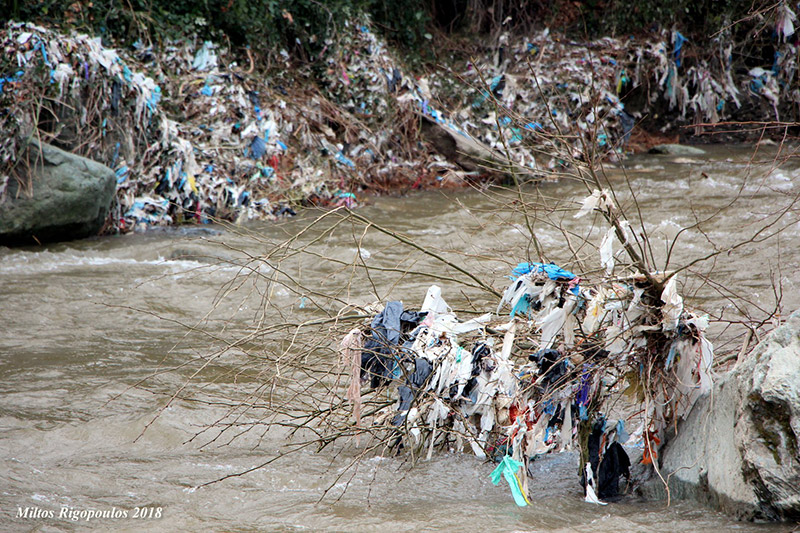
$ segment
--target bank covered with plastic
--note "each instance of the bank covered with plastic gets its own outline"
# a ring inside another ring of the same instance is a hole
[[[105,39],[11,21],[0,32],[0,99],[4,111],[0,115],[0,200],[5,196],[9,180],[27,181],[25,151],[32,137],[105,164],[117,174],[117,195],[105,231],[128,231],[160,225],[221,219],[234,221],[290,215],[301,205],[353,205],[362,194],[457,185],[476,180],[557,178],[570,162],[600,155],[612,162],[624,158],[637,123],[648,109],[628,109],[624,102],[632,92],[647,92],[643,101],[670,109],[678,122],[715,124],[733,115],[744,105],[764,107],[775,120],[784,120],[800,98],[792,83],[796,70],[795,12],[783,6],[775,23],[775,61],[742,73],[733,68],[729,49],[721,40],[718,62],[686,62],[687,41],[679,31],[665,30],[648,38],[607,38],[586,42],[571,42],[545,29],[527,36],[499,35],[475,61],[454,61],[438,73],[415,73],[391,50],[365,19],[346,25],[313,61],[299,68],[286,51],[276,54],[280,64],[267,73],[256,70],[252,54],[237,54],[215,43],[183,40],[163,43],[160,49],[137,42],[129,48],[114,48]],[[423,134],[423,122],[431,123],[455,140],[467,139],[497,163],[466,169],[452,152],[444,151]]]

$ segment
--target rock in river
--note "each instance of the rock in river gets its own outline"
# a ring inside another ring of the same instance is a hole
[[[670,475],[670,489],[673,497],[696,498],[743,519],[800,520],[800,451],[798,444],[800,433],[800,311],[793,314],[786,323],[773,331],[733,368],[730,373],[718,381],[710,395],[698,401],[691,413],[662,451],[661,473],[665,478]],[[663,484],[657,478],[644,488],[646,494],[663,496]]]
[[[31,190],[21,190],[16,179],[10,177],[4,199],[0,205],[0,245],[22,245],[40,242],[76,239],[98,234],[103,225],[109,212],[115,189],[115,174],[111,169],[97,162],[69,153],[50,145],[33,141],[24,157],[30,164]]]
[[[704,150],[696,147],[678,144],[661,144],[653,147],[649,150],[649,153],[654,154],[658,154],[680,156],[697,156],[706,154]]]

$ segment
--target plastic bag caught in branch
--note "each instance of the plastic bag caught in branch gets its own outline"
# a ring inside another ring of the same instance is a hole
[[[676,282],[676,278],[673,276],[666,285],[661,295],[661,299],[665,304],[662,310],[662,327],[664,331],[671,331],[676,329],[679,321],[680,316],[683,311],[683,301],[681,296],[677,293]]]
[[[192,64],[192,69],[199,71],[204,71],[212,69],[217,66],[217,56],[213,50],[214,46],[212,42],[206,40],[203,45],[196,55]]]
[[[361,426],[361,361],[362,333],[360,329],[354,327],[341,342],[340,347],[340,361],[345,367],[349,366],[350,372],[350,383],[346,395],[346,399],[352,402],[353,408],[353,416],[357,426]]]
[[[593,475],[591,467],[591,463],[587,462],[585,467],[586,477],[586,491],[585,502],[600,505],[607,505],[607,503],[600,501],[594,489],[594,482]]]
[[[711,390],[713,383],[712,378],[713,352],[713,344],[703,335],[700,339],[700,359],[698,367],[699,379],[699,390],[700,394],[708,394]]]
[[[610,228],[604,237],[599,248],[600,257],[601,259],[601,265],[605,268],[607,276],[613,273],[615,262],[613,251],[613,243],[615,230],[614,228]]]
[[[521,507],[527,506],[528,502],[526,497],[522,491],[521,485],[517,476],[516,472],[522,467],[521,463],[514,460],[509,456],[505,456],[501,462],[491,474],[490,477],[493,484],[497,486],[500,482],[501,476],[505,478],[509,485],[516,504]]]
[[[785,2],[777,8],[777,18],[775,30],[780,40],[784,42],[795,33],[794,21],[797,19],[796,15]]]
[[[590,196],[586,197],[583,201],[580,210],[572,218],[579,218],[596,209],[602,210],[608,208],[612,208],[614,205],[613,200],[611,199],[607,190],[601,190],[595,189]]]
[[[541,321],[541,347],[544,349],[550,348],[553,344],[558,334],[561,333],[564,328],[566,317],[567,316],[564,308],[556,307]]]
[[[420,310],[422,312],[430,312],[433,316],[447,314],[451,313],[451,309],[441,295],[441,288],[436,285],[432,285],[427,292],[422,306]]]

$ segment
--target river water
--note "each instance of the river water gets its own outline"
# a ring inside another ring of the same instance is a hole
[[[0,325],[0,531],[115,530],[119,531],[270,530],[409,531],[422,529],[516,531],[606,531],[786,530],[784,526],[736,522],[689,502],[644,502],[634,498],[600,508],[583,502],[571,455],[562,455],[537,462],[530,508],[516,508],[506,487],[492,487],[488,477],[493,467],[467,455],[440,455],[411,469],[402,458],[369,457],[355,471],[347,470],[353,456],[333,450],[302,450],[245,475],[198,488],[202,484],[265,463],[284,449],[285,433],[250,431],[235,439],[202,429],[218,420],[231,420],[226,398],[250,398],[263,376],[258,366],[285,341],[269,335],[230,345],[255,329],[284,321],[307,321],[335,314],[343,302],[362,303],[394,297],[419,306],[431,278],[376,269],[366,276],[358,264],[413,271],[425,271],[472,281],[385,234],[348,222],[329,230],[339,218],[332,214],[297,238],[305,253],[255,261],[323,213],[308,211],[291,220],[239,229],[207,226],[0,251]],[[706,158],[639,156],[627,161],[628,177],[662,268],[666,241],[691,222],[716,213],[712,221],[684,234],[672,255],[671,269],[717,249],[726,250],[756,230],[764,216],[781,208],[800,187],[800,171],[794,161],[774,165],[775,148],[757,153],[736,147],[714,147]],[[377,225],[401,233],[502,290],[509,266],[532,255],[515,192],[491,190],[416,193],[402,198],[374,198],[356,212]],[[798,211],[789,212],[775,227],[787,227],[778,238],[734,249],[681,274],[681,287],[690,304],[727,319],[736,317],[734,293],[752,301],[742,307],[756,316],[774,307],[773,281],[781,285],[783,313],[800,308],[797,286],[800,264]],[[592,246],[579,249],[586,270],[571,260],[560,224],[576,243],[581,234],[597,245],[605,229],[599,220],[571,218],[587,189],[581,184],[567,180],[524,191],[524,199],[555,210],[532,221],[547,258],[584,273],[597,263]],[[440,278],[446,299],[457,309],[493,308],[497,299],[483,291]],[[620,170],[608,174],[632,220],[636,212]],[[735,350],[738,331],[714,325],[719,353]],[[279,271],[283,283],[264,286]],[[237,420],[253,423],[259,416],[249,413]],[[89,519],[89,509],[112,516]],[[718,213],[719,208],[738,195],[739,201]],[[310,332],[324,338],[326,325]],[[318,350],[312,357],[330,357],[329,352]],[[319,295],[336,293],[339,302]],[[186,399],[167,402],[174,393]]]

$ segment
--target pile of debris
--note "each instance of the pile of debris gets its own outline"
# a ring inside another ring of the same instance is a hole
[[[342,343],[344,357],[351,366],[352,380],[346,397],[354,403],[355,427],[374,435],[381,428],[391,449],[410,449],[429,458],[435,449],[462,451],[465,443],[478,458],[513,459],[515,476],[540,455],[580,447],[583,464],[590,463],[589,476],[597,480],[603,459],[612,447],[617,455],[625,454],[613,443],[638,443],[644,447],[643,463],[652,463],[666,428],[686,415],[698,396],[710,390],[713,349],[705,334],[708,319],[681,308],[672,277],[661,294],[661,306],[655,306],[645,281],[633,278],[628,282],[581,286],[574,275],[551,264],[521,264],[514,272],[523,272],[509,288],[501,305],[512,307],[510,321],[490,314],[464,322],[459,321],[444,301],[437,285],[430,288],[419,311],[404,311],[401,302],[389,302],[367,327],[354,329]],[[625,393],[633,404],[641,404],[636,431],[629,437],[624,419],[606,420],[606,402]],[[370,383],[364,399],[386,396],[385,389],[396,390],[397,403],[366,416],[361,415],[362,387]],[[613,482],[599,486],[599,498],[616,496],[618,488]],[[521,494],[526,492],[527,478],[522,475]]]
[[[524,179],[545,177],[571,160],[587,160],[598,154],[620,159],[638,114],[627,111],[622,101],[635,87],[647,91],[647,102],[663,99],[685,119],[715,123],[729,116],[747,94],[772,106],[777,120],[779,111],[800,102],[800,92],[793,88],[797,51],[792,11],[785,6],[778,9],[775,63],[769,68],[753,68],[745,78],[735,79],[730,46],[721,46],[715,68],[698,61],[685,68],[685,38],[678,32],[662,32],[660,40],[606,38],[586,43],[569,42],[545,30],[517,43],[507,34],[501,35],[486,58],[467,63],[462,72],[448,71],[449,79],[418,77],[403,67],[366,20],[346,25],[312,62],[295,70],[287,52],[281,51],[284,73],[267,80],[254,73],[253,56],[247,51],[247,65],[240,65],[230,50],[209,42],[167,42],[161,51],[137,43],[129,50],[109,49],[100,38],[62,33],[28,23],[9,22],[0,32],[0,130],[0,202],[9,179],[25,180],[24,150],[32,137],[104,163],[118,174],[118,191],[108,230],[128,231],[152,225],[219,219],[273,218],[291,213],[298,204],[351,205],[360,190],[390,191],[458,183],[469,175],[487,177],[512,172]],[[452,149],[435,154],[419,135],[430,123]],[[452,93],[454,80],[466,82]],[[459,156],[470,151],[470,165]]]
[[[10,22],[0,33],[3,48],[0,128],[6,133],[0,146],[0,199],[10,178],[25,179],[18,162],[32,136],[83,156],[88,156],[114,169],[118,177],[117,201],[109,229],[124,231],[150,226],[212,219],[243,220],[293,214],[297,204],[354,205],[359,188],[390,188],[394,182],[424,186],[459,168],[416,141],[418,117],[408,105],[397,104],[397,95],[412,89],[383,43],[364,25],[348,27],[351,36],[319,58],[329,66],[327,96],[318,89],[296,83],[310,72],[301,72],[285,81],[263,79],[253,73],[254,65],[238,65],[229,50],[211,43],[171,42],[160,51],[136,43],[129,52],[106,47],[101,39],[79,34],[66,35],[33,24]],[[386,83],[374,73],[382,69],[391,74]],[[282,54],[287,72],[291,72],[288,55]],[[336,83],[342,83],[346,92],[338,91]]]
[[[596,503],[618,495],[620,476],[626,476],[630,462],[622,444],[637,445],[643,449],[642,464],[653,464],[667,429],[686,416],[697,399],[712,388],[713,347],[705,335],[709,319],[685,308],[676,287],[676,278],[667,272],[608,279],[592,284],[554,264],[520,263],[512,272],[512,282],[505,291],[496,312],[461,322],[445,301],[438,286],[430,287],[419,310],[407,311],[399,301],[389,302],[370,322],[351,331],[341,343],[342,360],[349,368],[350,383],[345,398],[352,406],[352,419],[349,411],[332,410],[326,421],[341,435],[369,434],[383,442],[387,448],[430,458],[435,449],[461,451],[466,447],[479,458],[490,458],[501,464],[493,475],[496,483],[504,474],[519,505],[526,505],[527,466],[540,455],[579,448],[581,456],[580,470],[588,501]],[[585,202],[598,208],[592,198],[610,199],[598,191]],[[393,406],[378,402],[388,395],[397,399]],[[380,406],[363,415],[363,403]],[[629,413],[612,420],[610,414]],[[626,427],[635,425],[637,429],[629,434]]]
[[[493,149],[508,153],[519,165],[536,167],[534,161],[543,153],[552,155],[545,167],[551,169],[570,157],[586,160],[594,149],[613,160],[621,159],[635,124],[660,100],[675,115],[675,124],[664,123],[662,132],[679,124],[713,124],[734,118],[747,99],[752,105],[771,108],[775,121],[781,121],[781,112],[795,114],[800,95],[794,84],[797,68],[798,41],[794,29],[795,13],[785,3],[777,8],[774,37],[774,64],[748,69],[746,75],[736,75],[743,67],[734,63],[734,47],[727,32],[717,38],[718,46],[709,59],[687,58],[685,37],[678,31],[662,30],[656,38],[604,38],[588,42],[574,42],[546,29],[524,39],[515,39],[507,33],[500,35],[495,46],[483,57],[449,73],[465,81],[469,85],[456,91],[456,97],[451,100],[452,118],[466,132]],[[632,112],[623,102],[635,93],[639,101]]]
[[[118,176],[117,201],[111,226],[124,231],[144,226],[176,223],[185,220],[261,218],[293,213],[291,203],[313,195],[336,202],[335,192],[326,189],[329,178],[319,168],[307,170],[282,162],[288,146],[281,140],[303,125],[297,108],[286,111],[286,103],[274,98],[273,105],[261,107],[259,88],[265,85],[251,79],[234,62],[222,67],[226,54],[207,42],[195,50],[191,42],[170,46],[157,59],[154,50],[136,45],[131,55],[104,46],[101,39],[79,34],[67,36],[35,25],[11,23],[0,34],[4,52],[2,71],[16,73],[3,78],[1,127],[5,134],[0,151],[4,185],[10,179],[25,146],[32,135],[112,167]],[[165,107],[180,108],[180,121],[170,119]]]

